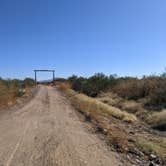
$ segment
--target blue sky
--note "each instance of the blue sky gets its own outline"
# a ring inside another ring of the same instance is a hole
[[[115,73],[119,75],[123,75],[138,76],[146,74],[159,73],[163,71],[166,66],[166,0],[0,0],[0,76],[7,78],[12,77],[23,78],[28,76],[33,77],[33,69],[55,69],[57,77],[66,77],[74,74],[88,76],[98,72],[103,72],[107,74]],[[46,79],[52,75],[46,74],[40,74],[39,79]]]

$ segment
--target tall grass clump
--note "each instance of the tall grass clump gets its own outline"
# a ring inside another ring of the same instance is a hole
[[[115,107],[109,106],[108,105],[101,102],[91,97],[89,97],[81,93],[77,93],[77,92],[67,88],[64,88],[63,83],[60,87],[70,99],[74,107],[84,113],[88,115],[92,114],[97,113],[101,115],[107,116],[109,115],[117,119],[127,122],[133,122],[137,120],[137,117],[136,119],[135,115],[125,112],[124,112],[119,109]]]
[[[163,110],[159,112],[156,112],[150,115],[146,118],[146,122],[152,126],[154,128],[162,131],[166,131],[166,110]]]

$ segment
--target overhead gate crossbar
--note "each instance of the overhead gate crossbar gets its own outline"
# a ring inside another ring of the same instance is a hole
[[[34,70],[35,74],[35,84],[37,84],[37,72],[52,72],[53,74],[53,82],[55,79],[55,70]]]

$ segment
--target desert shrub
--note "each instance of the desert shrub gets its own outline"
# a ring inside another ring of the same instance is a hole
[[[133,78],[133,79],[119,81],[117,85],[114,86],[112,90],[120,96],[128,99],[138,99],[142,97],[145,97],[145,92],[146,94],[144,86],[145,84],[143,83],[145,82],[138,79]]]
[[[73,80],[72,85],[72,89],[74,89],[74,90],[82,92],[84,87],[86,83],[86,79],[82,77],[78,77],[77,79]]]
[[[26,87],[30,87],[35,85],[35,83],[34,79],[30,78],[25,78],[23,82],[25,86]]]
[[[82,83],[81,86],[82,84],[81,92],[82,92],[88,95],[88,96],[95,97],[102,91],[104,91],[106,88],[107,90],[108,84],[109,86],[108,77],[101,73],[97,73],[99,74],[95,74],[94,76],[87,78],[89,79],[85,79],[80,83]]]
[[[152,126],[154,128],[160,130],[166,131],[166,110],[165,109],[159,112],[155,112],[147,117],[146,120],[146,122]]]
[[[75,75],[73,75],[67,79],[70,83],[72,83],[79,78]]]
[[[166,79],[159,79],[155,82],[155,86],[151,90],[149,93],[149,99],[148,104],[151,105],[163,107],[166,107]]]
[[[7,85],[6,87],[4,83],[1,79],[0,82],[0,103],[4,100],[6,100],[6,96],[5,96],[7,92]]]
[[[78,77],[74,75],[73,76],[68,78],[68,80],[72,85],[72,89],[73,89],[80,92],[84,93],[89,96],[94,97],[95,97],[102,91],[104,91],[108,89],[114,85],[116,84],[116,79],[114,75],[107,76],[102,73],[98,73],[88,78],[80,77]]]
[[[15,97],[20,97],[24,95],[25,93],[26,92],[22,89],[17,88],[15,91]]]
[[[108,84],[109,82],[108,87],[110,89],[118,83],[118,77],[115,73],[114,75],[110,75],[108,78]]]
[[[8,105],[8,103],[11,103],[15,102],[15,101],[17,97],[21,97],[25,93],[25,89],[23,88],[33,86],[34,82],[34,80],[29,78],[27,78],[23,81],[18,79],[4,79],[0,78],[0,107],[2,107]],[[26,86],[21,86],[24,85]]]
[[[166,79],[162,77],[158,76],[152,76],[148,77],[145,77],[141,79],[134,78],[130,79],[122,80],[118,81],[118,82],[112,89],[113,92],[118,94],[120,96],[127,99],[132,99],[136,100],[142,98],[147,97],[148,99],[149,104],[159,105],[160,104],[164,104],[166,101]]]
[[[100,93],[100,92],[105,90],[108,89],[109,84],[109,80],[107,76],[106,76],[102,73],[98,73],[88,79],[87,82],[87,87],[89,91],[89,88],[90,86],[92,91],[88,92],[88,95],[91,96],[92,96],[93,93],[95,97],[97,95]],[[87,89],[84,89],[84,91],[87,90]]]
[[[14,96],[15,91],[16,87],[15,89],[14,83],[10,80],[3,80],[3,78],[0,82],[0,107],[6,106],[9,102],[10,101],[14,98],[15,94]]]

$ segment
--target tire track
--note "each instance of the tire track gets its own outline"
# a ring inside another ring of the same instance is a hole
[[[23,134],[20,138],[15,147],[8,160],[7,161],[6,166],[10,166],[13,159],[16,153],[19,148],[22,141],[25,135],[30,123],[27,123],[27,124],[23,132]]]

